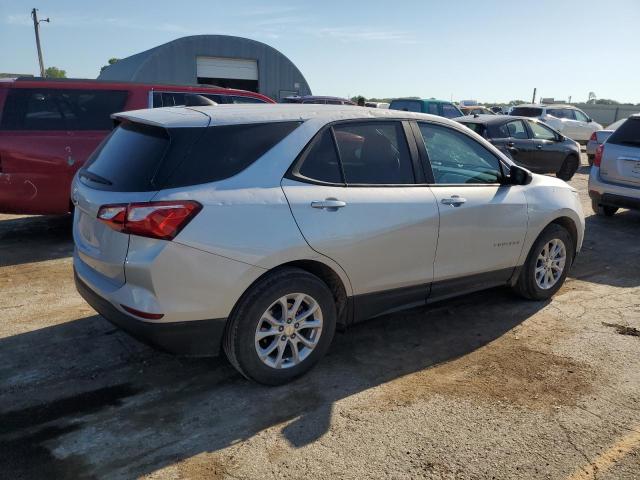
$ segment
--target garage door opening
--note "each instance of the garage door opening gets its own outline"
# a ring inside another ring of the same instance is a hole
[[[257,60],[216,57],[205,57],[199,56],[197,59],[197,80],[199,84],[207,84],[214,85],[226,88],[234,88],[258,92],[258,71]]]

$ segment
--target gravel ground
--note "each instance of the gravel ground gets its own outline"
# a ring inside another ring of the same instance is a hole
[[[586,191],[588,167],[583,167],[571,183],[580,190],[588,219],[584,247],[565,285],[551,302],[523,302],[504,288],[486,291],[449,302],[376,319],[338,334],[327,358],[310,374],[288,386],[268,388],[248,383],[223,359],[188,359],[162,354],[138,343],[94,313],[75,292],[72,279],[70,222],[68,218],[0,216],[0,470],[3,478],[109,479],[142,477],[152,479],[284,478],[573,479],[640,479],[640,337],[633,335],[640,326],[640,213],[624,211],[610,219],[592,216]]]

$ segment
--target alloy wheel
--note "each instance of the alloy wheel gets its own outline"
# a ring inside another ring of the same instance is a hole
[[[301,293],[290,293],[273,302],[263,314],[258,322],[255,334],[255,349],[261,361],[269,367],[277,369],[289,368],[297,365],[304,361],[312,352],[317,345],[321,335],[323,322],[322,311],[317,301],[311,296]]]
[[[552,288],[560,279],[564,271],[566,263],[566,247],[563,241],[559,239],[552,239],[544,245],[536,260],[535,273],[535,280],[538,287],[544,290]]]

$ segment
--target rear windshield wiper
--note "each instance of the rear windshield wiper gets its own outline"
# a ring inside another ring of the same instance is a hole
[[[80,177],[83,177],[87,179],[96,183],[104,184],[105,185],[113,185],[113,183],[109,180],[101,176],[86,170],[82,170],[79,174]]]

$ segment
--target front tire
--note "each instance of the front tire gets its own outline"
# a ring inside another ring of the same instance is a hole
[[[569,181],[573,176],[579,167],[579,162],[578,158],[574,155],[569,155],[564,161],[560,169],[556,174],[557,177],[565,181]]]
[[[610,217],[614,215],[618,210],[618,208],[613,206],[601,205],[595,200],[592,200],[592,208],[595,214],[601,216],[605,216]]]
[[[283,268],[260,280],[242,297],[231,316],[225,332],[224,349],[229,360],[246,378],[266,385],[279,385],[289,382],[310,370],[327,352],[335,332],[337,316],[335,302],[327,285],[316,276],[297,268]]]
[[[572,263],[575,252],[574,242],[569,232],[559,224],[552,224],[545,228],[533,245],[526,260],[514,289],[522,297],[533,300],[545,300],[552,297],[561,287],[565,280]]]

